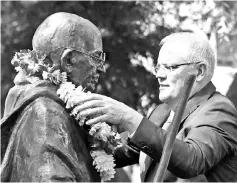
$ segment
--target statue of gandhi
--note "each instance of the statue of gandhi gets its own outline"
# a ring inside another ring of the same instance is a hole
[[[74,118],[70,116],[63,103],[56,95],[57,86],[48,81],[42,79],[35,82],[29,82],[26,75],[20,71],[14,80],[15,86],[11,88],[6,99],[4,115],[1,121],[1,181],[17,182],[66,181],[87,182],[100,181],[100,176],[96,171],[92,164],[92,159],[89,152],[89,146],[86,132],[77,123]],[[33,50],[39,55],[47,55],[45,61],[51,68],[52,72],[57,69],[67,73],[68,80],[77,86],[80,85],[89,90],[93,90],[98,80],[100,73],[105,71],[104,66],[105,56],[103,52],[101,34],[98,28],[88,20],[73,14],[62,12],[58,12],[45,19],[37,29],[32,40]]]

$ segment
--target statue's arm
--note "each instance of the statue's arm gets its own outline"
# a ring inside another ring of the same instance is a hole
[[[22,128],[18,132],[17,153],[14,157],[21,157],[17,161],[17,175],[24,175],[27,179],[19,178],[23,181],[32,181],[36,182],[47,181],[65,181],[69,182],[74,181],[81,182],[100,181],[99,178],[92,165],[92,161],[85,143],[86,139],[84,138],[83,134],[78,131],[78,126],[75,125],[75,121],[73,121],[63,107],[49,98],[39,98],[31,104],[29,108],[25,110],[21,118],[24,122]]]

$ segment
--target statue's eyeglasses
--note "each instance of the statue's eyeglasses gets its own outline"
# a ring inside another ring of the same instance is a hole
[[[172,65],[158,64],[157,65],[155,68],[155,74],[162,69],[164,71],[166,72],[164,73],[168,73],[172,72],[178,68],[184,65],[198,64],[202,62],[190,62],[192,63],[188,63],[178,64]]]
[[[59,47],[55,49],[50,53],[51,54],[53,52],[57,51],[59,49],[69,49],[69,50],[78,52],[86,56],[98,61],[105,62],[106,56],[106,55],[103,51],[99,50],[96,50],[90,53],[87,53],[83,51],[73,48],[67,47]],[[47,55],[49,56],[51,55]]]

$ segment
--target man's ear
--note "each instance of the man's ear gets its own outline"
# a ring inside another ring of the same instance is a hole
[[[205,76],[207,72],[207,65],[204,63],[200,63],[202,64],[199,64],[197,72],[196,79],[198,81],[202,81]]]
[[[71,49],[66,49],[63,53],[61,57],[61,66],[64,71],[68,73],[70,73],[72,70],[74,64],[76,60],[75,59],[73,55],[73,50]]]

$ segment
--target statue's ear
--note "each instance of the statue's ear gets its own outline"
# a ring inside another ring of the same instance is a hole
[[[71,49],[66,49],[63,53],[61,57],[61,65],[62,69],[66,72],[69,72],[69,74],[72,70],[73,64],[75,63],[75,59],[73,55],[73,50]]]

